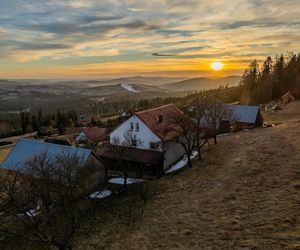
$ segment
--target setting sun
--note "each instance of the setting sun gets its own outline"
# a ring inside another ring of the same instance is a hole
[[[215,62],[211,64],[211,68],[214,70],[218,71],[222,69],[224,66],[225,65],[220,62]]]

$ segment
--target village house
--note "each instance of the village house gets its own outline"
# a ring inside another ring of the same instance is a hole
[[[49,161],[55,163],[56,157],[60,157],[70,155],[75,155],[80,159],[81,163],[85,165],[88,169],[89,174],[87,178],[86,182],[89,188],[92,189],[96,187],[105,183],[106,179],[106,170],[100,159],[89,149],[80,148],[69,146],[63,145],[44,142],[43,141],[24,139],[20,139],[16,144],[3,162],[0,166],[3,172],[18,171],[22,172],[23,168],[26,163],[34,158],[44,154],[48,157]]]
[[[184,148],[178,143],[174,139],[181,134],[174,129],[170,129],[170,125],[175,116],[186,116],[173,104],[169,104],[167,105],[134,113],[130,118],[110,133],[110,144],[100,150],[98,155],[109,160],[111,162],[117,158],[123,158],[123,160],[131,161],[136,163],[136,168],[141,168],[149,175],[160,176],[175,163],[181,159],[185,153]],[[119,148],[124,150],[115,150]]]
[[[75,140],[77,145],[82,144],[84,145],[82,146],[91,146],[96,145],[106,140],[106,129],[95,126],[93,127],[84,128],[76,138]]]

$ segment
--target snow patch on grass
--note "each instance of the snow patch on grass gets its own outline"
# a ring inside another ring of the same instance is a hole
[[[188,164],[188,160],[186,155],[185,155],[182,160],[181,160],[175,164],[170,168],[166,171],[166,174],[168,174],[176,171],[184,167]],[[197,150],[196,152],[195,150],[191,155],[191,159],[194,159],[198,154]]]
[[[102,199],[110,196],[113,193],[109,190],[105,189],[105,190],[95,192],[88,196],[91,198],[94,199]]]
[[[124,183],[124,178],[113,178],[108,181],[108,182],[112,184],[114,184],[123,185]],[[145,181],[141,179],[137,179],[127,178],[127,184],[133,184],[143,182]]]

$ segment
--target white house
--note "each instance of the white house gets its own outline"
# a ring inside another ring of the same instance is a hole
[[[90,127],[83,129],[79,135],[77,136],[75,140],[77,144],[79,144],[84,143],[85,145],[90,144],[97,144],[104,141],[106,138],[106,129],[95,126],[96,127]]]
[[[163,170],[165,170],[182,158],[185,152],[182,146],[173,139],[180,135],[176,130],[170,128],[170,123],[173,123],[174,115],[177,116],[184,115],[181,110],[177,108],[174,104],[170,104],[144,111],[137,112],[113,131],[110,133],[110,144],[118,146],[133,147],[140,151],[140,150],[149,151],[150,156],[152,151],[164,153],[163,164]]]

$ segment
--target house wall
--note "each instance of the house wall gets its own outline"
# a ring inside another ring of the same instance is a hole
[[[159,177],[163,175],[163,161],[157,165],[141,163],[131,162],[124,160],[109,158],[105,158],[103,159],[107,162],[108,168],[108,176],[123,176],[123,168],[126,167],[126,171],[128,175],[129,179],[130,178],[151,179]]]
[[[75,141],[76,139],[76,143],[83,142],[81,141],[86,141],[87,139],[86,135],[82,132],[76,137]]]
[[[154,142],[158,143],[161,142],[161,141],[137,116],[134,115],[126,121],[113,131],[110,135],[110,143],[112,144],[116,144],[116,139],[119,140],[119,145],[127,146],[128,143],[125,138],[125,134],[129,131],[130,131],[132,137],[136,137],[134,138],[141,143],[137,143],[137,147],[135,148],[146,149],[151,149],[150,146],[150,142]],[[134,125],[134,128],[131,132],[130,128],[130,124],[132,121]],[[139,123],[139,131],[136,131],[136,123]],[[158,148],[157,151],[161,151],[161,148]]]
[[[260,111],[259,110],[256,120],[255,125],[258,126],[263,126],[264,120],[264,119]]]
[[[257,115],[255,123],[249,123],[239,122],[235,122],[234,126],[234,130],[236,131],[246,129],[250,129],[255,127],[259,127],[263,126],[263,124],[264,120],[262,114],[261,116],[260,110]]]
[[[249,123],[236,122],[234,125],[234,131],[237,131],[247,129],[254,128],[255,126],[255,124]]]
[[[171,141],[163,144],[163,151],[165,151],[164,160],[164,170],[166,170],[181,159],[185,153],[185,150],[179,143]]]

